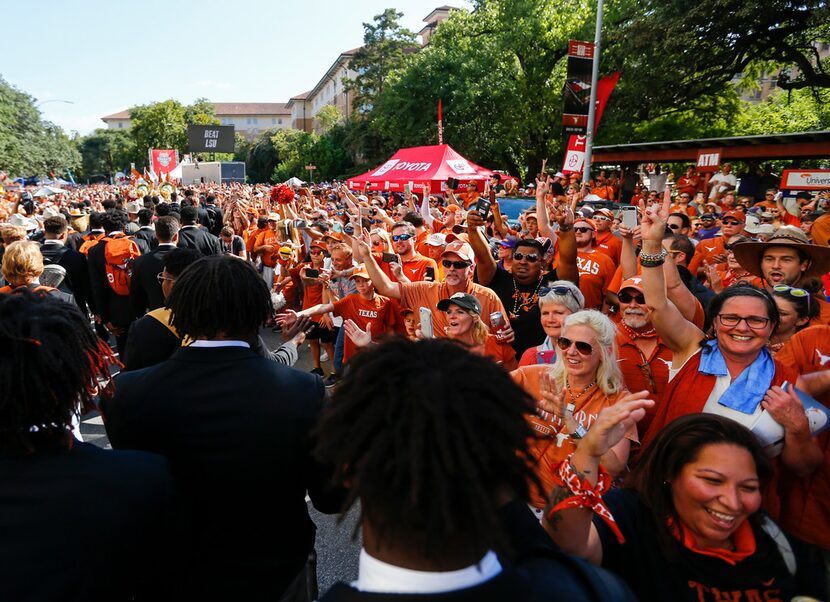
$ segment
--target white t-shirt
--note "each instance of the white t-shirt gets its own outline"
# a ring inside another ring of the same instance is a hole
[[[715,198],[718,192],[725,192],[730,185],[733,188],[737,186],[737,179],[735,175],[731,173],[729,174],[723,174],[722,172],[718,172],[710,178],[709,182],[712,187],[708,198]],[[711,185],[715,183],[718,185]]]

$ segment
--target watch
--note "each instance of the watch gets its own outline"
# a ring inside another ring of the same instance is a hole
[[[571,432],[570,437],[573,439],[582,439],[587,433],[587,431],[580,423],[572,434]]]

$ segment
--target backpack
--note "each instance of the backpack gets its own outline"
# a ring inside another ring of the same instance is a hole
[[[93,247],[101,240],[105,237],[105,233],[98,233],[94,234],[90,233],[82,237],[83,242],[79,248],[79,252],[87,256],[90,249]]]
[[[106,277],[111,288],[117,295],[124,296],[129,295],[132,271],[135,259],[141,255],[140,249],[132,238],[122,234],[117,234],[111,237],[102,238],[106,245],[104,251]]]

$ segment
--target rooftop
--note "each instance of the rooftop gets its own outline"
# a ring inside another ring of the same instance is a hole
[[[256,115],[286,115],[290,114],[290,110],[285,103],[213,103],[215,114],[219,116]],[[130,119],[130,110],[128,109],[101,118],[105,121],[123,119]]]

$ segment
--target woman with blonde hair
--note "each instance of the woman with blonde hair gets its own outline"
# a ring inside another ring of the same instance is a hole
[[[538,372],[538,366],[526,366],[513,372],[514,380],[536,399],[542,399],[546,407],[555,409],[552,413],[540,409],[530,420],[538,436],[531,445],[537,461],[536,470],[543,485],[542,492],[532,488],[531,505],[540,513],[547,501],[547,494],[553,486],[554,467],[575,450],[579,442],[591,428],[601,410],[629,398],[617,360],[616,329],[608,317],[596,310],[582,310],[566,316],[556,343],[559,359],[545,372]],[[625,469],[632,443],[638,443],[636,427],[632,425],[618,443],[604,454],[602,460],[603,468],[616,477]]]

